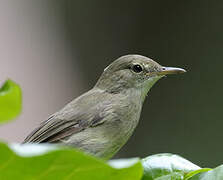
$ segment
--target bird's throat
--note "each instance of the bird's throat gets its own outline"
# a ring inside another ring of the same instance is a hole
[[[163,77],[161,76],[154,76],[156,77],[152,77],[147,80],[141,84],[140,91],[141,89],[141,99],[142,103],[143,103],[149,91],[156,82],[161,78]]]

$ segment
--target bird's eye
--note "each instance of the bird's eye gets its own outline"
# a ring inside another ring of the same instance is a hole
[[[142,72],[143,68],[142,69],[141,65],[137,64],[132,66],[132,70],[136,73],[138,73]]]

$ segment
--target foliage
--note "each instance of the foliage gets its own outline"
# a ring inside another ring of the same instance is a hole
[[[47,144],[25,144],[21,145],[17,144],[7,145],[1,142],[0,147],[0,179],[5,179],[10,180],[17,179],[21,179],[25,180],[32,179],[48,180],[52,179],[57,180],[61,179],[74,180],[92,180],[90,179],[99,180],[114,180],[112,179],[125,180],[171,180],[219,180],[223,178],[223,166],[220,166],[215,169],[202,169],[189,161],[177,155],[171,154],[160,154],[149,156],[141,161],[137,158],[112,160],[107,163],[101,160],[74,149]]]
[[[39,144],[12,145],[8,146],[4,144],[0,144],[0,179],[14,180],[15,179],[28,180],[32,179],[49,180],[56,180],[67,179],[71,180],[75,179],[84,180],[92,180],[90,179],[99,180],[112,180],[116,179],[125,180],[127,179],[132,180],[136,180],[141,178],[143,172],[141,163],[137,158],[131,166],[129,165],[119,169],[110,166],[101,160],[95,158],[73,149],[63,148],[57,147],[53,145],[37,145]]]
[[[168,153],[162,153],[164,154],[159,154],[150,156],[142,160],[143,165],[144,169],[144,176],[143,180],[151,180],[160,178],[165,179],[171,178],[169,177],[183,179],[186,174],[192,171],[198,170],[201,169],[200,167],[181,157],[180,156]]]
[[[223,178],[223,165],[219,166],[216,168],[212,170],[204,172],[201,172],[193,176],[191,176],[193,177],[189,179],[192,180],[222,180]]]
[[[22,95],[21,91],[20,86],[11,80],[7,80],[0,89],[0,123],[7,122],[5,121],[11,120],[20,114],[22,105]]]

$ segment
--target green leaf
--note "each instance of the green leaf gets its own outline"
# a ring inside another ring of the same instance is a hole
[[[0,143],[0,179],[14,180],[17,179],[28,180],[32,179],[45,180],[59,180],[63,179],[68,180],[116,180],[140,180],[143,173],[142,163],[138,160],[129,166],[124,166],[120,168],[115,168],[109,165],[103,161],[95,158],[73,149],[64,148],[56,146],[44,144],[35,144],[13,145],[7,146],[6,144]]]
[[[186,174],[192,171],[200,169],[200,167],[181,157],[177,155],[166,153],[162,153],[164,154],[159,154],[150,156],[142,160],[143,165],[144,169],[144,173],[143,180],[170,180],[168,179],[175,180],[182,180]]]
[[[188,180],[195,175],[203,172],[206,172],[213,169],[207,168],[203,168],[198,170],[192,171],[187,174],[186,175],[184,178],[184,180]]]
[[[14,82],[10,80],[7,80],[0,89],[0,123],[5,122],[9,120],[11,120],[20,114],[22,106],[22,93],[20,87]]]
[[[204,172],[202,172],[193,176],[188,180],[223,180],[223,165],[219,166],[216,168],[215,169]]]

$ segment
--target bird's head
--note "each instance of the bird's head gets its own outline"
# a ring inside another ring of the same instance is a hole
[[[162,66],[156,62],[149,58],[144,56],[138,55],[127,55],[119,58],[113,62],[106,68],[95,86],[99,88],[107,91],[113,93],[117,93],[124,92],[130,90],[140,90],[137,92],[141,92],[141,96],[144,98],[149,90],[155,82],[164,76],[170,74],[175,74],[187,72],[184,69],[171,67],[166,67]]]

